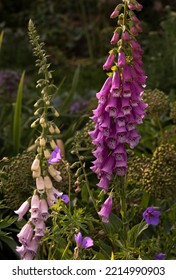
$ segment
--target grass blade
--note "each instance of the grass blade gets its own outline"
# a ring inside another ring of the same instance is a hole
[[[22,105],[22,101],[23,87],[24,81],[25,71],[23,71],[19,84],[18,88],[16,101],[15,106],[14,114],[13,125],[13,143],[14,153],[16,154],[18,153],[20,148],[21,130],[21,117]]]

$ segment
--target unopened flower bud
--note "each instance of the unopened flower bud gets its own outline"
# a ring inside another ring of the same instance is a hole
[[[55,130],[53,126],[51,124],[49,127],[49,132],[52,134],[56,133],[55,132]]]
[[[51,140],[50,143],[51,148],[52,148],[54,151],[57,146],[54,140]]]
[[[41,169],[39,166],[38,170],[36,170],[32,172],[32,176],[33,178],[37,178],[41,176]]]
[[[44,179],[45,188],[47,189],[51,189],[53,186],[52,182],[49,176],[45,176]]]
[[[31,171],[35,171],[39,169],[40,165],[40,160],[37,158],[35,158],[33,162],[31,167]]]
[[[43,193],[45,192],[45,187],[44,180],[42,176],[41,176],[37,178],[36,179],[36,183],[37,191],[42,194]]]
[[[49,159],[51,155],[48,149],[47,149],[45,150],[44,151],[44,155],[46,159]]]
[[[44,147],[46,144],[46,140],[44,138],[40,138],[40,146]]]
[[[39,122],[39,119],[35,120],[31,125],[31,128],[35,128],[36,127],[38,122]]]

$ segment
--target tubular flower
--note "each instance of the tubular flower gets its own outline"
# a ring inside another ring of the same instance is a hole
[[[97,158],[93,161],[92,171],[96,173],[99,180],[100,180],[97,185],[106,192],[108,191],[108,186],[114,173],[119,176],[124,176],[128,169],[127,160],[126,146],[128,146],[132,149],[139,143],[140,137],[137,131],[136,126],[141,123],[145,115],[145,108],[148,106],[142,102],[142,95],[144,91],[145,83],[147,78],[142,67],[142,49],[135,37],[139,33],[133,34],[130,29],[132,26],[139,31],[140,23],[132,10],[141,10],[141,6],[135,0],[135,4],[130,1],[124,1],[124,4],[120,4],[114,11],[121,11],[120,16],[123,14],[125,25],[118,21],[120,26],[116,29],[118,33],[115,31],[112,41],[115,47],[109,52],[110,54],[102,68],[105,70],[112,70],[108,73],[108,77],[100,91],[96,95],[98,102],[97,108],[93,111],[93,115],[91,118],[95,124],[94,130],[89,133],[93,143],[96,147],[92,154]],[[113,17],[117,17],[119,15],[113,12]],[[115,44],[117,39],[117,48]]]
[[[112,195],[110,195],[105,201],[102,206],[101,210],[98,213],[98,215],[102,217],[102,222],[107,223],[109,222],[109,217],[111,213],[112,209]]]

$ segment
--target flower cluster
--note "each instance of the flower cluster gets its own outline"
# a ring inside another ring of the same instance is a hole
[[[30,217],[28,221],[23,227],[18,235],[17,234],[21,246],[17,246],[17,251],[20,255],[21,259],[27,260],[33,259],[37,252],[39,244],[39,240],[44,236],[46,228],[45,222],[46,222],[49,216],[48,208],[56,203],[59,198],[65,203],[68,203],[69,199],[68,196],[59,191],[53,187],[52,178],[58,182],[62,181],[62,177],[60,176],[60,172],[55,169],[52,165],[48,165],[48,175],[44,176],[41,176],[41,161],[36,157],[33,162],[31,168],[32,174],[36,181],[36,189],[31,199],[26,200],[15,213],[18,214],[18,221],[22,220],[23,216],[27,213],[28,209],[30,213]],[[59,162],[61,158],[60,153],[60,149],[57,147],[52,153],[49,159],[48,158],[48,163],[55,163]]]
[[[130,148],[134,148],[138,143],[140,138],[135,125],[141,124],[145,114],[145,108],[148,106],[142,102],[142,93],[143,95],[146,80],[146,76],[143,69],[142,54],[143,52],[139,44],[136,39],[137,34],[142,31],[139,21],[135,15],[133,10],[141,10],[142,6],[135,0],[133,1],[124,1],[124,3],[117,6],[111,16],[112,19],[118,17],[119,28],[117,26],[110,43],[114,45],[114,48],[110,51],[107,59],[103,66],[103,69],[108,71],[108,76],[102,88],[96,95],[98,102],[98,106],[93,112],[92,120],[95,122],[95,129],[89,133],[96,148],[93,154],[96,158],[93,162],[92,170],[96,173],[100,181],[97,185],[106,192],[113,173],[117,174],[119,176],[124,176],[128,168],[127,161],[126,144],[128,144]]]

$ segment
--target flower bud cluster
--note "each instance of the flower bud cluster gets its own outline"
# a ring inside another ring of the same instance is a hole
[[[175,185],[176,175],[175,171],[176,159],[176,146],[168,143],[164,143],[159,146],[154,152],[152,158],[148,158],[144,156],[140,158],[138,157],[134,158],[131,162],[129,166],[128,179],[129,183],[141,188],[142,189],[151,194],[152,197],[163,199],[167,199],[167,201],[173,200],[173,193],[175,189]]]
[[[157,89],[152,90],[148,89],[150,90],[145,90],[143,96],[143,100],[148,104],[147,111],[146,109],[147,116],[152,117],[158,115],[158,116],[163,115],[163,114],[168,112],[169,107],[169,103],[168,96],[163,92]]]
[[[133,149],[138,144],[140,137],[136,128],[137,124],[141,124],[145,114],[145,109],[147,105],[143,103],[142,96],[146,81],[146,76],[143,68],[142,55],[143,51],[136,39],[137,34],[142,31],[139,21],[132,10],[141,10],[142,6],[135,0],[130,0],[118,5],[111,16],[113,18],[118,17],[118,21],[119,25],[116,29],[111,40],[111,44],[115,47],[110,51],[107,59],[102,68],[108,71],[108,77],[100,91],[96,95],[98,102],[97,108],[93,111],[93,115],[92,119],[95,124],[95,129],[89,133],[92,139],[92,143],[97,147],[93,154],[96,158],[91,169],[96,173],[100,181],[97,185],[106,192],[108,191],[108,186],[114,172],[119,176],[124,176],[128,169],[127,160],[126,145]]]
[[[171,103],[170,106],[170,116],[172,119],[174,124],[175,122],[176,124],[176,101],[175,101]]]

